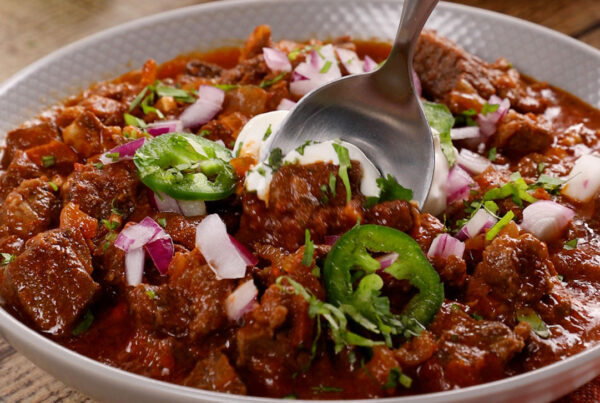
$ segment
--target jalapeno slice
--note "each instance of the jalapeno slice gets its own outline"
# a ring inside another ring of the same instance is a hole
[[[230,150],[217,143],[189,133],[170,133],[153,138],[137,150],[134,157],[134,162],[138,170],[139,177],[143,183],[155,192],[161,192],[179,200],[220,200],[230,195],[234,191],[236,183],[236,176],[232,167],[229,162],[232,157]]]
[[[417,334],[434,319],[441,306],[444,296],[443,286],[437,273],[424,255],[419,246],[410,236],[396,229],[375,225],[357,226],[339,238],[327,256],[323,271],[328,301],[342,310],[356,322],[371,332],[382,334],[388,345],[391,345],[391,336],[397,335],[408,336]],[[407,280],[420,292],[413,296],[400,314],[392,314],[388,297],[380,295],[380,291],[383,286],[383,280],[377,273],[381,265],[370,253],[396,252],[400,257],[383,271],[400,280]]]

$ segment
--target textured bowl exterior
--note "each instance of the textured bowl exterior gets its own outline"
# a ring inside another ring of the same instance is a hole
[[[401,0],[240,0],[214,3],[181,9],[138,20],[94,35],[51,54],[23,70],[0,86],[0,140],[9,131],[46,108],[100,80],[111,78],[138,67],[149,57],[162,62],[184,53],[240,43],[257,24],[271,24],[275,38],[306,39],[310,37],[328,38],[349,34],[358,39],[393,39],[401,8]],[[440,3],[427,25],[485,60],[492,61],[505,56],[522,72],[571,92],[596,107],[600,106],[600,52],[571,38],[539,26],[495,13],[453,4]],[[138,401],[151,402],[177,401],[182,402],[268,402],[274,399],[226,395],[161,382],[119,370],[89,359],[62,347],[31,330],[0,308],[0,335],[37,365],[68,384],[101,401],[124,402]],[[380,399],[378,402],[545,402],[550,401],[582,385],[600,374],[600,345],[577,355],[539,370],[488,384],[440,393],[403,398]]]

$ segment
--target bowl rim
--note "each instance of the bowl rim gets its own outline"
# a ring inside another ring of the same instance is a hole
[[[10,314],[0,304],[0,335],[8,342],[7,334],[12,334],[21,341],[44,351],[52,360],[68,361],[67,365],[79,371],[93,373],[113,382],[124,384],[134,384],[168,392],[174,396],[203,398],[234,402],[279,402],[283,399],[228,394],[199,389],[158,380],[126,371],[92,359],[67,348],[55,342],[30,328]],[[468,387],[440,392],[415,395],[374,399],[328,400],[326,402],[379,402],[384,403],[399,402],[440,402],[450,399],[468,398],[473,399],[507,391],[507,387],[514,388],[531,384],[540,378],[545,379],[568,371],[595,360],[600,360],[600,342],[576,354],[538,369],[498,380]],[[150,24],[187,15],[190,11],[199,12],[253,4],[279,4],[283,2],[303,3],[316,2],[321,0],[228,0],[192,5],[139,18],[92,34],[64,46],[35,61],[17,72],[0,84],[0,97],[4,96],[14,85],[26,79],[33,73],[55,59],[83,48],[89,43],[93,43],[120,33]],[[437,7],[457,12],[464,12],[484,16],[490,16],[508,23],[522,26],[567,44],[600,60],[600,50],[569,36],[541,25],[496,12],[469,6],[441,1]],[[337,3],[343,6],[345,0],[326,0],[330,3]],[[308,402],[320,402],[317,400],[297,400]],[[402,0],[386,0],[392,2],[402,3]],[[361,0],[376,3],[379,0]]]

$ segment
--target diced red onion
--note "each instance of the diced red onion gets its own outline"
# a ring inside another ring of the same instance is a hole
[[[477,211],[465,224],[461,229],[457,235],[457,238],[461,240],[465,240],[473,237],[483,232],[487,229],[491,228],[497,221],[495,217],[482,208]]]
[[[292,66],[287,55],[280,50],[266,47],[263,47],[263,55],[267,66],[271,70],[275,72],[288,72],[292,70]]]
[[[412,73],[413,81],[415,89],[416,94],[420,97],[422,96],[422,87],[421,82],[418,75],[417,74],[413,68]]]
[[[129,285],[135,286],[141,283],[143,275],[145,259],[145,253],[143,248],[136,248],[130,250],[126,252],[125,257],[125,270],[126,280]]]
[[[600,189],[600,157],[592,155],[584,155],[578,158],[567,178],[562,190],[563,194],[572,199],[578,201],[586,202],[590,200],[597,194]]]
[[[451,140],[459,140],[475,138],[479,138],[481,135],[480,130],[478,126],[466,126],[468,127],[456,128],[451,129]]]
[[[391,265],[397,260],[399,256],[397,253],[393,252],[379,257],[377,259],[380,263],[380,269],[378,270],[383,270]]]
[[[158,121],[148,125],[146,131],[151,135],[155,137],[163,134],[175,132],[181,132],[183,129],[183,123],[179,120],[170,120],[166,121]]]
[[[455,256],[462,259],[464,252],[465,248],[465,244],[459,240],[453,237],[448,234],[439,234],[433,241],[427,254],[428,257],[436,257],[447,258],[451,256]]]
[[[297,103],[288,99],[285,98],[281,100],[281,101],[277,108],[277,110],[291,110],[296,104]]]
[[[107,165],[116,162],[124,160],[130,160],[134,158],[135,153],[144,143],[146,139],[145,138],[141,138],[136,140],[123,144],[114,148],[100,156],[99,160],[102,164]],[[107,155],[118,153],[118,158],[112,158]]]
[[[331,236],[327,235],[329,236],[325,236],[324,239],[325,244],[330,245],[334,245],[340,237],[339,235],[335,235]]]
[[[161,275],[167,274],[169,265],[173,257],[174,251],[174,247],[172,239],[165,231],[163,236],[148,243],[145,247],[147,251]]]
[[[472,174],[476,175],[480,174],[488,168],[492,164],[489,160],[484,157],[463,147],[457,157],[457,161],[458,165],[465,169]]]
[[[200,224],[198,224],[196,231],[196,245],[199,249],[210,267],[216,275],[218,279],[227,279],[244,278],[246,271],[246,263],[229,237],[225,224],[221,219],[218,214],[211,214],[204,218]]]
[[[378,68],[378,63],[373,60],[372,58],[367,55],[366,55],[364,59],[364,70],[365,72],[369,72],[373,71]]]
[[[569,208],[552,201],[545,200],[541,200],[530,205],[523,210],[523,220],[520,227],[530,232],[539,239],[543,241],[548,241],[557,238],[563,231],[574,216],[575,212]]]
[[[128,226],[121,231],[114,243],[115,247],[127,252],[133,249],[137,249],[142,247],[152,240],[156,239],[156,236],[163,231],[162,227],[149,217],[147,217],[137,224]]]
[[[174,212],[188,217],[206,215],[206,206],[204,200],[194,200],[190,201],[176,200],[165,194],[160,194],[152,193],[152,199],[157,210],[163,212]]]
[[[231,320],[237,321],[246,313],[252,311],[256,305],[256,299],[258,294],[258,290],[254,284],[254,280],[248,280],[248,281],[237,287],[227,298],[225,302],[226,313]]]
[[[196,127],[211,120],[222,108],[225,96],[225,91],[215,87],[207,85],[200,85],[198,92],[198,98],[196,102],[190,106],[181,114],[180,119],[184,128],[189,128]]]
[[[340,71],[335,53],[334,47],[329,44],[320,48],[319,52],[313,50],[309,55],[306,61],[299,64],[294,71],[290,85],[290,90],[294,95],[302,96],[322,85],[341,77],[341,71]],[[325,72],[323,69],[328,62],[329,66]]]
[[[231,241],[244,261],[245,261],[248,266],[254,266],[258,264],[258,259],[240,242],[234,237],[232,235],[228,235]]]
[[[458,166],[456,164],[449,172],[446,185],[447,197],[447,203],[451,204],[457,201],[461,201],[467,199],[474,182],[468,173]]]
[[[486,115],[478,114],[477,118],[477,122],[480,128],[480,132],[483,136],[488,137],[492,135],[496,132],[497,126],[501,119],[503,118],[510,108],[510,101],[506,98],[502,99],[495,95],[492,95],[488,101],[488,105],[499,105],[498,109],[494,112],[489,113]]]
[[[349,74],[359,74],[364,72],[363,63],[358,56],[357,53],[351,50],[342,48],[334,48],[341,63],[345,68]]]

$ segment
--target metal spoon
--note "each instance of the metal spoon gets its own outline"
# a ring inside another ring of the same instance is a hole
[[[375,72],[345,77],[325,85],[309,93],[297,104],[283,123],[270,148],[281,148],[284,155],[307,140],[323,141],[341,139],[359,147],[384,175],[392,174],[402,186],[413,189],[413,197],[422,207],[429,191],[433,175],[434,163],[434,149],[431,131],[414,90],[412,75],[412,62],[415,45],[421,30],[439,0],[405,0],[401,19],[394,45],[385,64]]]

